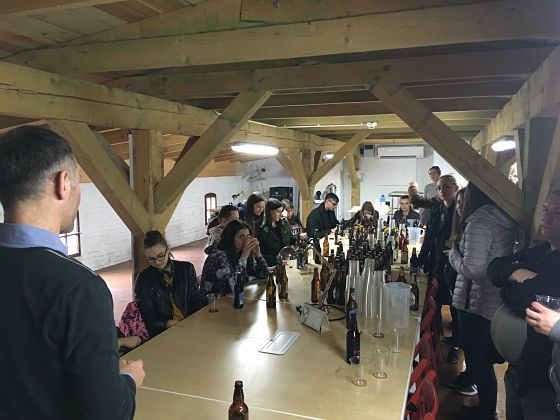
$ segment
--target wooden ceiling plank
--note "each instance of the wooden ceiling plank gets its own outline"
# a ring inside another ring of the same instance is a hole
[[[382,81],[372,86],[372,92],[398,115],[415,131],[429,143],[434,149],[439,154],[466,178],[473,182],[499,206],[515,220],[521,224],[524,217],[524,206],[522,192],[497,169],[481,156],[443,122],[435,116],[403,88],[396,83]]]
[[[123,0],[30,0],[26,1],[4,1],[0,10],[0,15],[28,15],[38,13],[47,13],[74,8],[78,8],[97,5],[117,2]]]
[[[314,172],[311,178],[311,184],[315,185],[349,153],[351,153],[357,145],[367,138],[370,133],[369,131],[355,134],[351,139],[344,143],[342,147],[337,150],[332,158],[328,160]]]
[[[513,40],[547,40],[555,42],[560,40],[560,26],[556,20],[560,12],[560,3],[555,0],[534,0],[530,2],[519,0],[453,6],[393,13],[368,15],[332,20],[233,30],[191,35],[177,35],[71,46],[24,52],[9,59],[16,63],[30,62],[32,66],[62,74],[73,74],[146,69],[284,59],[302,57],[387,50],[467,43]],[[436,22],[429,31],[424,30],[426,22]],[[146,51],[157,51],[157,54],[146,54]]]
[[[110,204],[115,211],[131,231],[135,234],[140,234],[149,230],[149,220],[148,213],[130,186],[128,181],[122,176],[122,172],[107,152],[108,145],[102,136],[96,136],[86,124],[69,121],[55,120],[49,120],[49,126],[69,141],[79,164]]]
[[[236,99],[216,120],[200,138],[187,154],[180,159],[163,181],[156,187],[155,196],[156,210],[159,214],[164,211],[175,198],[183,192],[186,187],[190,184],[208,163],[237,132],[249,119],[260,106],[267,100],[271,93],[267,91],[242,92]]]
[[[553,116],[557,115],[560,105],[560,47],[556,47],[550,54],[498,114],[473,140],[471,146],[476,149],[480,149],[484,146],[494,142],[504,135],[512,132],[523,125],[531,118]]]
[[[320,64],[305,66],[273,68],[249,70],[167,75],[148,75],[123,78],[106,83],[107,85],[156,96],[177,98],[190,97],[202,94],[214,94],[235,93],[249,89],[281,90],[286,89],[304,89],[347,86],[362,86],[379,77],[388,77],[399,82],[464,79],[497,76],[529,76],[550,53],[553,48],[543,47],[449,54],[391,59],[386,59],[341,63]]]

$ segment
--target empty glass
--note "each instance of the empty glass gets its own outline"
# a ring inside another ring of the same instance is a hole
[[[351,367],[352,373],[352,383],[357,386],[362,387],[367,386],[367,381],[366,377],[368,372],[371,365],[371,361],[369,358],[361,356],[355,356],[350,358]]]
[[[371,363],[371,367],[370,372],[373,376],[379,379],[384,379],[388,377],[386,370],[387,364],[389,360],[391,354],[388,348],[383,346],[375,346],[372,351]]]
[[[219,294],[215,293],[211,293],[206,295],[208,303],[209,312],[216,312],[218,311],[217,306],[217,302],[219,298]]]
[[[392,353],[398,353],[402,352],[405,338],[406,334],[406,328],[393,328],[389,331],[390,339],[390,349]]]

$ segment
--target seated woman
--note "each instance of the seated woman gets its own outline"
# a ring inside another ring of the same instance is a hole
[[[284,209],[286,213],[286,219],[289,224],[291,228],[292,236],[296,238],[301,237],[299,238],[306,239],[307,235],[301,221],[295,213],[294,207],[291,201],[287,199],[283,199],[282,202]]]
[[[284,247],[295,243],[296,238],[292,236],[292,231],[290,226],[286,219],[282,218],[283,207],[282,202],[274,198],[270,198],[266,204],[264,214],[264,221],[258,234],[258,238],[263,255],[269,266],[275,266],[277,262],[277,256],[280,250]]]
[[[413,226],[411,221],[420,220],[420,214],[414,210],[413,210],[410,198],[408,195],[404,195],[399,198],[400,209],[394,213],[394,220],[396,224],[406,224],[409,226]]]
[[[246,222],[251,230],[255,236],[257,235],[263,220],[263,213],[265,206],[266,201],[263,195],[258,193],[252,193],[247,199],[245,212],[242,214],[240,214],[240,218]]]
[[[241,273],[244,283],[250,275],[259,278],[267,278],[268,272],[266,261],[261,253],[258,240],[252,236],[248,224],[240,220],[231,220],[224,229],[218,248],[205,261],[202,272],[201,289],[204,293],[219,293],[224,295],[233,291],[236,279],[236,273]]]
[[[196,273],[193,265],[189,262],[173,260],[167,242],[161,233],[157,231],[151,231],[146,233],[144,240],[144,250],[145,256],[150,266],[139,274],[135,283],[135,299],[149,334],[151,338],[193,313],[202,307],[206,305],[206,298],[200,293],[196,280]]]
[[[350,225],[359,224],[369,227],[372,226],[377,226],[379,218],[379,214],[374,208],[373,204],[369,201],[365,201],[362,206],[361,210],[356,213],[350,220]]]

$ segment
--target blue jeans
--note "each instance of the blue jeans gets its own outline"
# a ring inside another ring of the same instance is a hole
[[[491,325],[491,321],[476,314],[470,313],[462,310],[458,310],[462,344],[466,363],[470,372],[474,378],[474,382],[478,387],[480,420],[493,419],[496,411],[497,395],[497,381],[493,365],[496,359],[496,351],[492,341],[490,329]]]

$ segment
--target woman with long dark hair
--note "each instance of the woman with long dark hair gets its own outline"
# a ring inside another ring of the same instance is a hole
[[[248,225],[251,230],[255,236],[257,235],[263,220],[263,215],[265,207],[266,201],[265,197],[261,194],[257,193],[253,193],[247,198],[246,205],[246,209],[244,213],[241,217]]]
[[[350,219],[350,225],[359,224],[365,226],[377,226],[379,218],[379,212],[375,210],[373,205],[371,201],[365,201],[362,205],[361,209]]]
[[[458,310],[461,339],[468,368],[472,373],[479,394],[479,406],[476,418],[483,419],[493,419],[495,415],[497,396],[497,382],[493,365],[499,358],[491,337],[491,319],[501,303],[500,290],[494,286],[487,276],[488,265],[494,258],[511,255],[513,251],[516,227],[515,222],[496,206],[494,202],[471,182],[466,188],[463,206],[456,234],[460,235],[459,243],[455,243],[449,252],[449,262],[458,274],[453,295],[453,306]]]
[[[205,261],[202,272],[201,289],[204,293],[219,293],[224,295],[233,291],[236,279],[236,273],[240,273],[244,282],[251,276],[259,278],[266,278],[268,274],[268,269],[266,261],[261,253],[259,242],[252,234],[251,230],[246,222],[239,220],[231,220],[224,229],[218,248]]]
[[[149,266],[138,275],[135,284],[135,299],[150,336],[153,337],[199,309],[206,305],[206,299],[200,292],[197,285],[195,268],[191,262],[173,260],[167,241],[159,231],[148,231],[144,239],[144,253]]]
[[[277,262],[277,256],[280,250],[284,247],[295,243],[295,237],[292,236],[290,226],[286,219],[282,218],[283,206],[282,202],[275,198],[271,198],[267,202],[265,207],[263,223],[259,232],[258,237],[262,252],[266,261],[269,266],[274,266]]]

